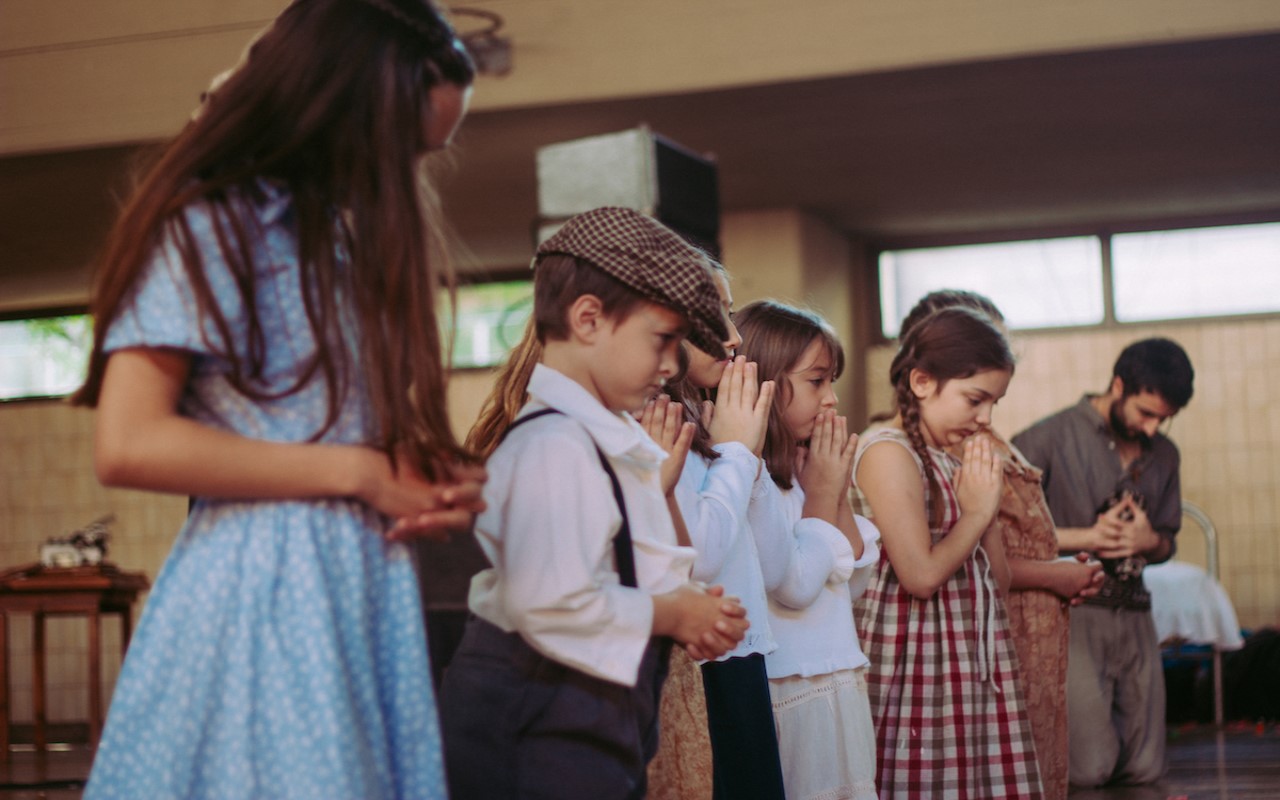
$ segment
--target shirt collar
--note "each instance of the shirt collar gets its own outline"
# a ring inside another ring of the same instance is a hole
[[[1093,425],[1109,435],[1112,433],[1108,420],[1096,410],[1092,402],[1098,395],[1093,395],[1085,393],[1075,408],[1083,416],[1090,421]]]
[[[648,435],[631,414],[609,411],[580,384],[557,370],[540,363],[535,366],[527,388],[531,400],[564,413],[585,427],[596,444],[607,456],[614,458],[625,456],[643,463],[659,464],[667,455]]]

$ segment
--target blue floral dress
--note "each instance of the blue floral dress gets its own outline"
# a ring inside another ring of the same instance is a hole
[[[249,501],[198,499],[151,591],[119,678],[85,797],[98,798],[436,798],[445,796],[440,740],[417,582],[409,551],[380,537],[389,522],[375,511],[353,500]],[[326,415],[325,383],[317,376],[295,394],[266,401],[248,398],[230,385],[221,333],[197,314],[194,293],[173,241],[162,242],[105,341],[108,351],[134,347],[177,349],[193,356],[192,371],[180,401],[181,413],[207,426],[265,440],[301,443],[316,433]],[[255,295],[266,347],[264,386],[270,393],[292,385],[315,348],[302,301],[291,200],[286,193],[262,181],[240,196],[235,208],[254,233],[258,288]],[[186,212],[217,302],[229,321],[230,347],[243,355],[250,348],[245,310],[218,249],[210,209],[197,203]],[[367,397],[357,378],[341,402],[339,420],[320,440],[327,443],[367,443],[373,426]],[[354,320],[346,319],[344,331],[356,331]]]

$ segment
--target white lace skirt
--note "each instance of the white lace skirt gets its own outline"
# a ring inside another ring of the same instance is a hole
[[[869,705],[864,668],[811,677],[788,677],[769,680],[787,800],[876,800],[875,777],[875,736]]]

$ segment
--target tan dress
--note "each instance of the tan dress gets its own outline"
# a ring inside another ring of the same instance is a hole
[[[1029,589],[1009,592],[1006,601],[1010,627],[1020,665],[1020,675],[1034,738],[1045,797],[1054,800],[1066,799],[1068,788],[1068,734],[1066,696],[1066,678],[1069,620],[1068,610],[1057,595],[1047,590]],[[1040,470],[1030,465],[1012,445],[992,436],[1004,459],[1004,487],[997,518],[1007,557],[1043,561],[1057,558],[1058,548],[1054,524],[1042,490]]]
[[[658,753],[648,767],[648,791],[646,797],[650,800],[708,800],[712,799],[713,767],[705,696],[700,668],[680,646],[672,647],[669,674],[664,686],[660,710],[660,743]]]

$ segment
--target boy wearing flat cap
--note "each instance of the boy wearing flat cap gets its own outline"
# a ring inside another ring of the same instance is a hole
[[[451,794],[459,798],[643,798],[646,765],[656,751],[658,707],[670,644],[674,640],[699,658],[714,658],[740,641],[748,624],[738,601],[688,582],[695,551],[677,543],[676,524],[658,475],[665,453],[632,417],[676,370],[678,347],[684,337],[706,353],[722,355],[726,324],[708,257],[652,218],[628,209],[602,208],[575,217],[538,248],[535,258],[534,321],[543,354],[528,383],[529,401],[487,463],[486,510],[477,519],[476,537],[493,566],[474,577],[468,602],[473,615],[443,682],[441,710]]]

